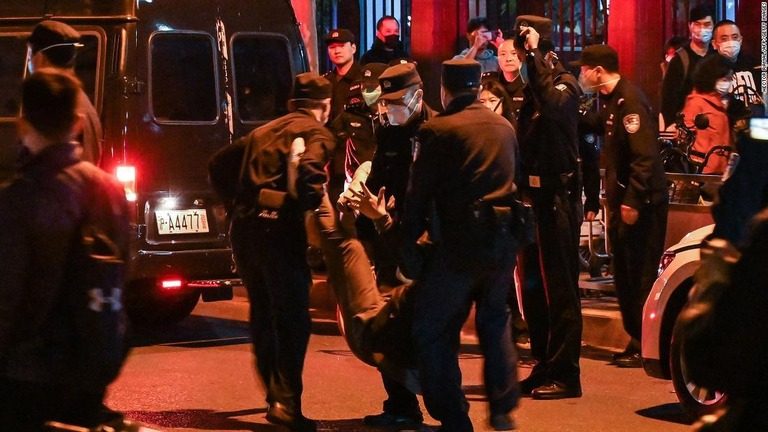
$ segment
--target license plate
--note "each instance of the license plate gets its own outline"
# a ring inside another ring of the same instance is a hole
[[[155,211],[155,215],[157,223],[158,233],[162,235],[177,234],[208,233],[209,231],[206,209],[191,209],[189,210],[163,210]]]

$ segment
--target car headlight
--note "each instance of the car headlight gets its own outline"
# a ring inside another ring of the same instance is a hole
[[[674,259],[676,255],[676,253],[667,251],[668,252],[664,252],[660,260],[657,277],[659,277],[667,267],[671,264]]]

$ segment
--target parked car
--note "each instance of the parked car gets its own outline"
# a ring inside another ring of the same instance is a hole
[[[124,186],[133,210],[130,274],[123,301],[134,324],[171,323],[190,314],[202,294],[205,301],[231,298],[235,274],[227,237],[228,227],[223,206],[218,205],[207,181],[207,161],[214,152],[258,126],[287,112],[287,101],[294,75],[309,70],[305,48],[290,0],[103,0],[96,2],[36,0],[2,0],[0,6],[0,181],[12,176],[18,147],[14,123],[19,113],[19,91],[26,69],[27,54],[26,41],[34,26],[45,18],[64,21],[80,32],[84,46],[79,49],[76,71],[102,120],[104,132],[102,169],[114,173]]]
[[[712,232],[714,225],[708,225],[697,229],[684,236],[682,240],[666,250],[662,256],[659,268],[659,275],[645,304],[643,313],[642,342],[642,355],[644,369],[648,375],[658,378],[671,379],[678,399],[685,410],[693,417],[697,418],[705,414],[711,413],[723,406],[727,395],[694,384],[687,378],[685,363],[681,357],[680,338],[675,334],[676,321],[688,299],[689,292],[694,284],[693,276],[699,265],[701,241]]]

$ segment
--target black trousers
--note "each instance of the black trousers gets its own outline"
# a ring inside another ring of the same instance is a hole
[[[255,356],[256,368],[266,390],[268,405],[279,401],[295,414],[301,413],[302,371],[311,329],[311,321],[309,313],[309,290],[311,283],[311,274],[306,259],[306,235],[303,222],[299,220],[288,222],[251,217],[234,220],[231,233],[233,250],[238,270],[246,285],[250,304],[250,327]]]
[[[646,206],[639,213],[638,221],[633,225],[627,225],[622,221],[619,208],[612,210],[609,217],[608,233],[613,249],[613,263],[615,287],[625,329],[638,348],[641,337],[643,308],[656,278],[660,259],[663,252],[667,221],[668,203]]]
[[[579,275],[578,260],[579,220],[578,203],[566,189],[548,194],[538,194],[534,200],[537,242],[525,247],[518,256],[522,271],[523,291],[523,309],[528,324],[532,355],[537,363],[531,372],[544,381],[556,382],[569,386],[580,386],[580,369],[579,365],[582,331],[582,320],[578,279]]]
[[[473,300],[476,306],[476,329],[485,359],[483,373],[484,382],[492,414],[507,413],[517,406],[520,394],[517,382],[517,355],[511,338],[509,309],[506,302],[514,263],[515,246],[511,237],[501,252],[497,261],[484,268],[461,269],[450,265],[446,250],[438,245],[426,266],[423,280],[412,288],[414,311],[412,335],[415,341],[417,358],[425,404],[429,413],[442,424],[440,431],[457,431],[464,432],[474,430],[468,415],[469,406],[461,386],[461,373],[458,360],[461,328],[469,313]]]

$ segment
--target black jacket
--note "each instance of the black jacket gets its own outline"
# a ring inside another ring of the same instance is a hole
[[[329,118],[332,120],[342,113],[346,104],[360,93],[359,87],[362,76],[362,68],[357,62],[353,62],[353,64],[344,76],[339,76],[335,68],[323,76],[330,81],[332,85],[332,101],[331,112]]]
[[[605,141],[603,149],[606,170],[604,186],[609,207],[616,210],[623,204],[638,210],[649,204],[658,204],[668,199],[665,173],[660,156],[657,122],[652,114],[647,100],[638,87],[622,77],[610,95],[600,95],[601,108],[600,115],[605,130]]]
[[[393,60],[410,57],[404,49],[401,41],[396,48],[391,51],[387,50],[383,42],[377,37],[376,37],[371,47],[361,58],[360,63],[363,65],[370,63],[381,63],[388,64]]]
[[[696,65],[703,57],[694,52],[690,47],[690,41],[681,47],[670,62],[667,72],[663,78],[662,87],[661,113],[666,127],[674,123],[677,113],[682,110],[687,96],[691,93],[693,86],[692,75]],[[685,51],[688,61],[688,66],[686,70],[684,63],[681,57],[681,51]],[[707,55],[710,55],[716,52],[713,47],[709,43]]]
[[[360,109],[345,109],[329,126],[336,136],[337,140],[337,146],[333,160],[333,174],[338,175],[343,174],[346,181],[350,181],[360,164],[372,160],[376,147],[375,132],[379,124],[378,116],[373,116],[365,106],[363,113]]]
[[[537,48],[526,55],[529,82],[525,88],[525,100],[521,108],[518,123],[518,137],[520,144],[521,170],[521,187],[525,187],[528,193],[546,192],[562,186],[561,175],[575,175],[578,168],[578,136],[577,131],[579,100],[581,93],[577,80],[557,62],[553,70],[547,65]],[[536,186],[537,181],[541,187]]]
[[[325,169],[335,146],[335,139],[329,130],[317,121],[309,110],[300,109],[259,127],[241,139],[245,144],[245,160],[248,164],[248,172],[244,176],[242,204],[247,205],[252,204],[256,198],[255,193],[261,188],[271,189],[283,192],[289,191],[288,171],[292,142],[297,138],[304,138],[305,149],[299,160],[296,182],[296,198],[286,197],[286,210],[296,209],[293,215],[300,219],[303,212],[316,209],[320,204],[324,191],[323,185],[328,181]]]
[[[422,126],[417,135],[417,150],[411,171],[401,225],[403,254],[406,270],[413,276],[418,276],[420,265],[411,258],[419,255],[417,241],[425,231],[430,231],[434,241],[447,249],[451,260],[457,263],[475,261],[485,249],[493,247],[474,235],[470,222],[475,206],[480,202],[501,206],[509,205],[516,190],[514,182],[516,162],[515,158],[517,142],[513,128],[507,120],[489,110],[473,97],[461,97],[453,100],[445,112],[436,116]],[[428,225],[434,210],[437,220]],[[491,223],[485,223],[487,229]]]
[[[68,264],[75,242],[80,240],[80,228],[82,219],[90,201],[85,195],[86,191],[107,200],[109,207],[102,208],[101,214],[113,215],[106,231],[128,261],[129,213],[123,188],[113,177],[89,163],[80,161],[75,154],[76,146],[69,143],[53,144],[27,160],[21,168],[20,177],[0,193],[0,278],[0,377],[23,381],[49,384],[88,385],[88,383],[72,382],[75,368],[74,327],[73,311],[63,306],[67,297]]]

